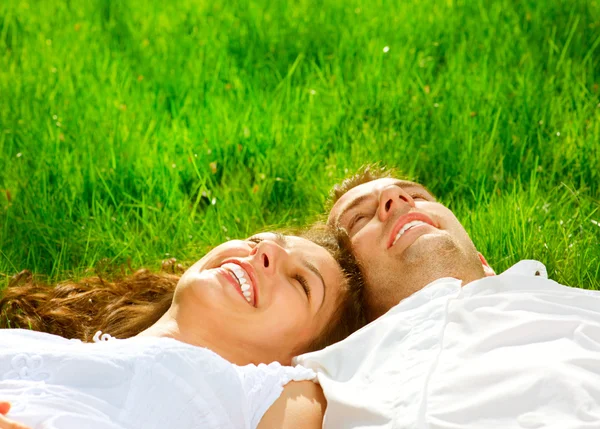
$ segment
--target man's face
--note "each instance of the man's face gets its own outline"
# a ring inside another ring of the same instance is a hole
[[[336,202],[329,215],[328,223],[344,228],[349,234],[355,255],[362,265],[367,286],[366,296],[369,319],[374,320],[399,302],[438,278],[455,277],[466,283],[484,276],[482,261],[470,238],[458,220],[450,210],[436,201],[429,191],[419,184],[391,178],[384,178],[362,184],[351,189]]]

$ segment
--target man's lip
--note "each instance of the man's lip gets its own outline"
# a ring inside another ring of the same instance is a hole
[[[432,226],[438,228],[430,217],[423,213],[414,211],[406,214],[400,217],[396,222],[392,230],[387,244],[388,250],[393,244],[396,236],[403,226],[410,222],[418,220],[426,223]]]
[[[254,307],[258,307],[259,298],[258,291],[256,275],[254,268],[248,262],[236,259],[231,259],[223,262],[222,265],[227,264],[225,263],[230,263],[238,265],[248,274],[249,278],[249,283],[253,290],[253,296],[254,300],[253,305]]]

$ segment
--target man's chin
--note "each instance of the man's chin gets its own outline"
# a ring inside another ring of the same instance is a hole
[[[427,233],[419,236],[406,248],[397,256],[400,263],[413,265],[417,264],[421,266],[454,257],[459,257],[462,253],[458,244],[450,235],[441,233]]]
[[[414,285],[414,291],[419,290],[431,282],[443,277],[452,277],[468,282],[483,277],[483,269],[476,252],[469,249],[464,249],[448,234],[440,235],[428,234],[420,237],[399,256],[397,268],[407,274],[407,280]]]

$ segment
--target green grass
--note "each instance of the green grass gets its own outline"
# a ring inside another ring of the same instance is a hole
[[[551,277],[563,283],[600,290],[600,197],[600,1],[594,0],[423,0],[225,1],[89,0],[81,2],[58,0],[5,0],[0,3],[0,269],[0,282],[26,267],[53,280],[78,275],[99,263],[157,267],[166,255],[191,262],[213,245],[231,237],[241,237],[270,225],[303,224],[322,211],[328,188],[363,163],[381,161],[428,185],[460,218],[491,263],[500,271],[522,258],[536,258],[547,264]]]

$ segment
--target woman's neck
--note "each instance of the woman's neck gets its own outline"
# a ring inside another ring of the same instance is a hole
[[[193,324],[193,329],[187,329],[188,325],[177,318],[174,312],[170,309],[154,324],[147,329],[141,332],[138,336],[149,336],[171,338],[184,343],[209,349],[232,363],[240,365],[245,365],[251,363],[257,363],[253,359],[249,359],[248,350],[244,347],[234,350],[233,347],[234,342],[229,341],[225,338],[216,338],[211,333],[212,329],[204,330],[202,324]]]
[[[177,323],[176,319],[171,316],[168,310],[158,321],[145,330],[138,334],[138,336],[146,336],[163,337],[172,338],[184,342],[189,342],[184,340],[180,330],[179,324]]]

